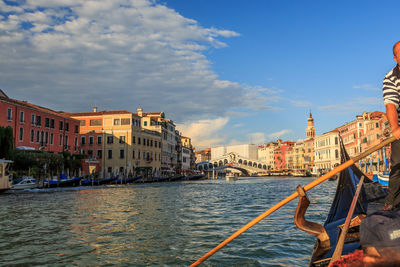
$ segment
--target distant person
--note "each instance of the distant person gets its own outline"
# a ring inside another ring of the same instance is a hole
[[[384,210],[393,210],[399,207],[400,201],[400,129],[399,125],[400,105],[400,41],[393,46],[393,50],[394,60],[398,63],[391,71],[387,73],[383,81],[383,97],[387,116],[393,136],[397,139],[391,145],[391,169],[389,179],[388,195],[385,202]]]

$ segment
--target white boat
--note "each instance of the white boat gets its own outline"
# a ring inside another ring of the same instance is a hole
[[[39,186],[36,183],[36,179],[32,177],[23,177],[23,179],[19,182],[15,184],[12,185],[12,189],[29,189],[36,188]]]
[[[9,163],[12,163],[12,161],[0,159],[0,191],[4,191],[10,189],[11,185],[8,174],[7,169],[8,168],[6,168]]]
[[[227,173],[225,177],[226,181],[235,181],[239,178],[233,173]]]

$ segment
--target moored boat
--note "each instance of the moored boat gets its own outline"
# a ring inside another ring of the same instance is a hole
[[[377,173],[377,177],[378,183],[384,187],[387,187],[389,184],[389,173],[387,172],[383,172],[381,173]]]
[[[32,177],[23,177],[19,182],[15,183],[12,184],[11,188],[14,189],[19,189],[17,190],[26,189],[30,189],[37,188],[38,186],[37,182],[36,184],[36,179]]]

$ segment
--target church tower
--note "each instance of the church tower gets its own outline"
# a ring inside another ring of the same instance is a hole
[[[312,115],[310,111],[309,117],[307,119],[306,137],[306,141],[308,139],[314,138],[315,136],[314,119],[313,120]]]

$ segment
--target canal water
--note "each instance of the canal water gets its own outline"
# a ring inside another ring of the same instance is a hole
[[[0,266],[23,265],[76,266],[188,266],[254,218],[295,191],[298,184],[305,186],[315,178],[243,178],[237,181],[213,180],[135,185],[35,190],[0,194]],[[207,260],[203,266],[304,266],[308,264],[315,240],[314,237],[297,229],[293,223],[293,217],[297,203],[296,199],[251,228]],[[307,220],[323,223],[336,189],[337,181],[327,181],[308,192],[311,203],[306,215]]]

